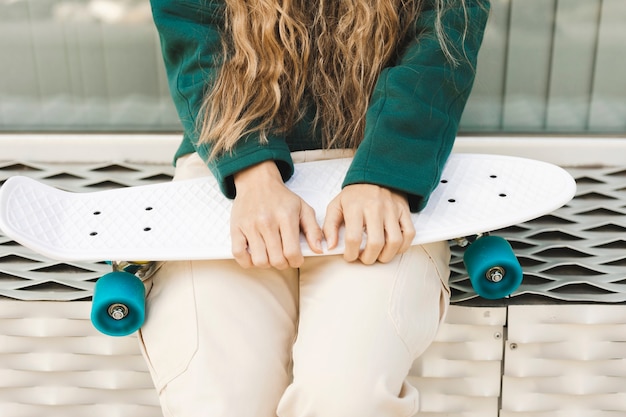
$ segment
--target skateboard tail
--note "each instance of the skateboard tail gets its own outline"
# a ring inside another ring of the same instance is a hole
[[[63,220],[64,207],[54,197],[64,192],[40,183],[27,177],[16,176],[8,179],[0,189],[0,230],[16,242],[41,254],[56,259],[60,259],[59,253],[63,251],[58,238],[50,239],[44,238],[52,231],[62,230],[61,224]],[[67,260],[71,260],[71,254],[67,252]],[[42,197],[41,191],[45,191],[45,195],[50,197]],[[56,214],[51,216],[51,206]]]

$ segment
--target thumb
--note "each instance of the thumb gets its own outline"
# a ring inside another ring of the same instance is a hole
[[[328,245],[328,249],[333,249],[337,246],[338,242],[338,238],[339,230],[343,222],[343,213],[338,203],[334,199],[328,206],[326,215],[323,227],[323,232],[326,239]]]

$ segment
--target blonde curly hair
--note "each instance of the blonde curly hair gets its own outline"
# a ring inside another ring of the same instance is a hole
[[[316,109],[314,124],[321,129],[324,147],[355,148],[363,137],[366,112],[373,89],[381,71],[396,58],[409,38],[416,35],[412,30],[424,0],[226,0],[223,64],[204,101],[200,129],[200,142],[212,144],[212,157],[231,150],[242,137],[257,132],[262,143],[266,142],[269,133],[280,134],[288,131],[302,118],[308,104]],[[444,53],[454,65],[455,59],[446,42],[440,18],[450,3],[463,4],[463,0],[434,0],[436,13],[435,32]]]

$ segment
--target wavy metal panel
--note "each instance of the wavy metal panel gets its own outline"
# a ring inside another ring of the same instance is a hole
[[[112,338],[98,333],[89,322],[89,302],[35,302],[0,300],[0,414],[4,417],[42,416],[59,417],[83,417],[87,415],[95,417],[161,417],[157,395],[144,362],[140,354],[136,337]],[[500,376],[503,346],[503,330],[507,311],[503,308],[488,309],[453,306],[434,343],[412,368],[410,379],[420,390],[420,403],[424,411],[415,417],[455,416],[462,417],[496,417],[500,392]]]
[[[451,306],[444,325],[440,328],[434,344],[414,363],[408,380],[420,391],[420,412],[415,417],[498,417],[504,334],[504,327],[506,323],[506,308],[475,308]]]
[[[53,417],[156,417],[161,416],[157,395],[144,362],[140,354],[136,337],[115,338],[104,336],[96,331],[89,320],[90,302],[35,302],[0,300],[0,416],[7,417],[40,416]]]
[[[623,346],[626,341],[626,307],[602,305],[570,305],[546,306],[510,306],[504,368],[501,417],[558,415],[597,416],[613,416],[626,414],[626,365]]]

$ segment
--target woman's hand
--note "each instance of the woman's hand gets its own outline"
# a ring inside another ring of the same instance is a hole
[[[372,264],[377,261],[385,263],[390,261],[396,254],[405,252],[410,246],[415,234],[415,230],[410,217],[410,210],[406,196],[386,188],[371,184],[354,184],[345,187],[328,206],[323,229],[329,250],[338,245],[338,232],[341,225],[345,224],[345,246],[344,259],[350,262],[358,259],[365,264]],[[364,230],[367,234],[364,251],[360,251]]]
[[[308,244],[314,252],[321,253],[322,231],[316,220],[314,210],[297,195],[288,189],[284,184],[274,161],[266,161],[241,171],[234,175],[235,186],[237,191],[231,213],[231,226],[232,252],[237,262],[244,268],[257,267],[264,268],[273,267],[280,269],[300,267],[304,260],[300,246],[300,231],[304,234]]]

